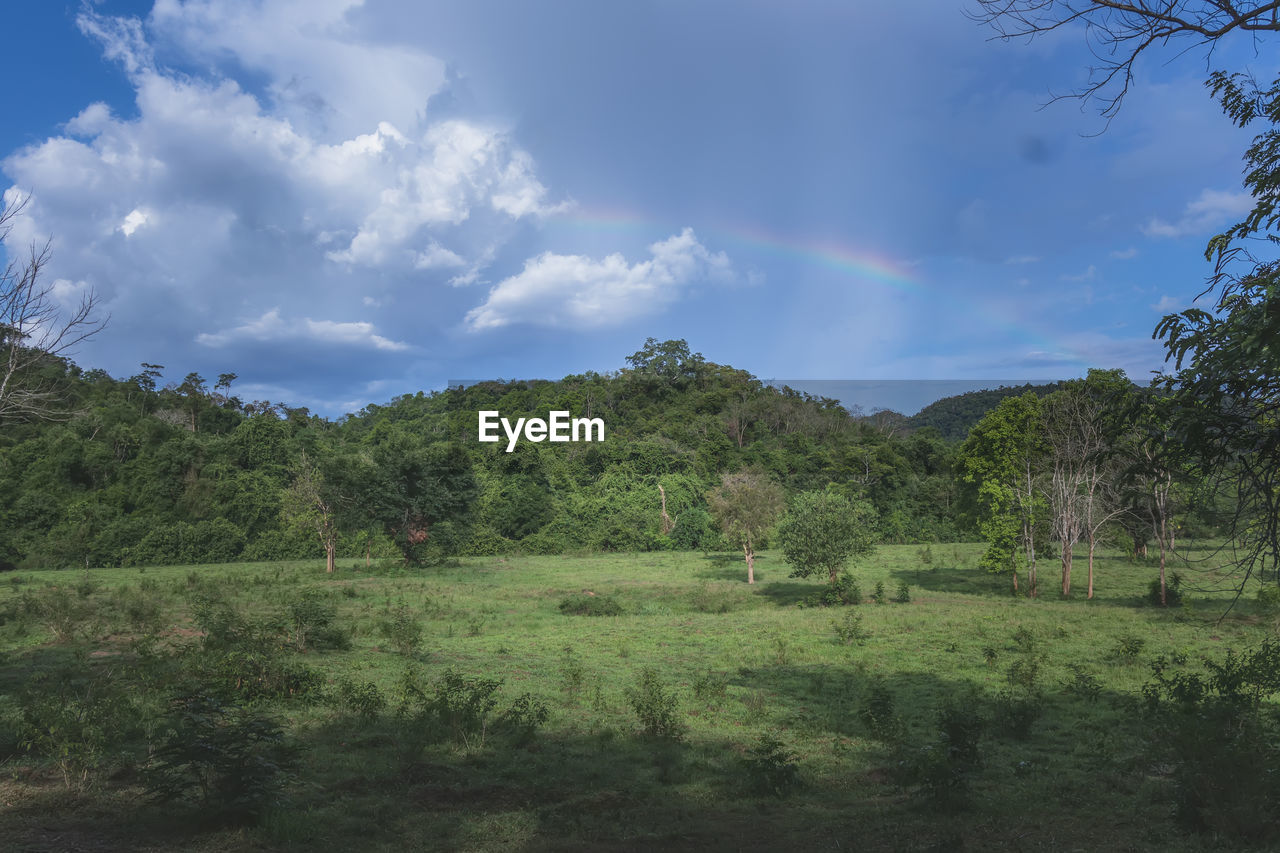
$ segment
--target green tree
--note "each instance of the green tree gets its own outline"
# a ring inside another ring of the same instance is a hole
[[[1021,396],[1005,398],[972,429],[962,448],[961,463],[965,481],[975,486],[980,510],[979,530],[989,544],[980,564],[992,572],[1011,570],[1014,590],[1018,590],[1018,548],[1022,548],[1028,573],[1028,594],[1034,597],[1037,593],[1035,537],[1036,522],[1043,508],[1043,499],[1035,484],[1045,449],[1041,398],[1028,391]]]
[[[755,548],[778,518],[783,509],[783,492],[781,487],[772,481],[762,469],[751,468],[732,473],[724,473],[720,486],[707,496],[711,511],[727,537],[741,545],[748,571],[748,584],[754,584],[754,570]]]
[[[1280,77],[1265,89],[1249,76],[1215,73],[1208,83],[1228,116],[1242,128],[1260,120],[1270,126],[1256,136],[1245,157],[1245,186],[1256,200],[1253,210],[1239,223],[1209,241],[1205,256],[1216,263],[1208,291],[1218,292],[1213,310],[1192,309],[1163,318],[1156,330],[1177,370],[1160,383],[1170,395],[1167,424],[1171,440],[1161,445],[1162,455],[1184,463],[1213,490],[1228,495],[1232,509],[1223,521],[1234,545],[1240,592],[1251,576],[1280,578],[1280,262],[1256,259],[1247,246],[1261,238],[1280,243]]]
[[[875,546],[875,510],[868,501],[852,500],[830,489],[802,493],[794,497],[778,528],[778,537],[786,562],[792,566],[791,577],[804,577],[825,573],[831,585],[836,585],[849,560],[872,554]]]

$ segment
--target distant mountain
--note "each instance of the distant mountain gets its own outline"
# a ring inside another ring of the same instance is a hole
[[[1024,384],[1020,386],[1003,386],[993,389],[974,391],[938,400],[905,421],[910,430],[934,426],[947,440],[962,440],[967,436],[970,429],[988,412],[999,404],[1005,397],[1018,396],[1030,390],[1039,396],[1045,396],[1066,387],[1064,381],[1041,384]]]

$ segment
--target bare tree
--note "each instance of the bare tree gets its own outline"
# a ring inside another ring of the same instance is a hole
[[[1210,56],[1218,40],[1233,32],[1250,33],[1256,39],[1261,32],[1280,32],[1280,0],[974,0],[976,7],[965,11],[970,18],[993,29],[998,39],[1034,38],[1068,26],[1083,25],[1088,46],[1100,64],[1091,67],[1088,85],[1066,96],[1100,102],[1102,116],[1110,118],[1118,111],[1131,83],[1135,61],[1150,47],[1185,43],[1184,51],[1204,47]]]
[[[53,283],[42,282],[41,276],[50,259],[52,245],[50,240],[41,247],[31,244],[26,261],[11,260],[0,275],[0,421],[19,418],[57,419],[70,416],[63,404],[56,377],[40,371],[50,360],[68,356],[75,347],[101,330],[107,321],[95,319],[96,297],[92,291],[82,293],[78,307],[63,311]],[[24,198],[8,205],[0,214],[0,243],[7,238],[27,202]]]

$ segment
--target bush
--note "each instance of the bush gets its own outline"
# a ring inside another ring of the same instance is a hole
[[[1183,595],[1181,589],[1182,579],[1178,572],[1174,572],[1169,576],[1165,591],[1165,599],[1168,606],[1173,607],[1181,605],[1183,601]],[[1151,606],[1161,606],[1160,591],[1160,582],[1157,577],[1150,582],[1146,599]]]
[[[1280,761],[1280,717],[1272,701],[1280,691],[1280,640],[1267,639],[1258,647],[1238,655],[1230,649],[1222,662],[1206,660],[1207,673],[1166,672],[1167,661],[1162,658],[1153,665],[1153,679],[1142,689],[1155,718],[1152,745],[1157,754],[1172,765],[1177,819],[1184,826],[1195,831],[1217,834],[1258,844],[1269,840],[1273,847],[1280,830],[1273,804],[1280,798],[1280,779],[1274,769]]]
[[[905,734],[905,725],[896,712],[895,701],[892,693],[882,682],[876,681],[871,686],[867,696],[862,705],[859,716],[871,735],[877,739],[887,743],[898,743]]]
[[[24,591],[19,600],[19,611],[24,615],[33,617],[46,627],[58,643],[69,643],[87,630],[97,611],[92,600],[74,596],[64,587],[47,587],[36,592]]]
[[[685,737],[686,729],[678,714],[678,696],[663,684],[656,670],[651,667],[645,667],[634,687],[627,690],[627,699],[639,719],[643,733],[652,737],[679,741]]]
[[[1137,635],[1122,635],[1108,654],[1108,658],[1119,663],[1134,664],[1145,647],[1145,640]]]
[[[318,590],[307,590],[296,600],[288,604],[285,615],[290,627],[290,640],[298,651],[305,651],[309,648],[321,649],[325,648],[345,650],[352,647],[349,632],[333,624],[336,617],[336,607],[328,602],[326,594]]]
[[[559,610],[566,615],[607,616],[621,615],[623,608],[611,595],[598,595],[582,593],[569,596],[563,599],[559,605]]]
[[[843,620],[832,620],[831,624],[836,634],[839,643],[845,645],[860,644],[870,637],[870,633],[863,627],[861,614],[855,613],[846,613]]]
[[[398,653],[406,657],[410,657],[417,653],[421,645],[424,628],[423,623],[413,615],[412,611],[404,604],[400,604],[389,617],[380,624],[381,635],[388,640]]]
[[[893,600],[896,603],[910,603],[911,598],[909,586],[905,581],[899,584]]]
[[[770,733],[762,733],[750,749],[744,762],[747,776],[751,787],[755,792],[769,794],[780,798],[785,796],[798,786],[799,777],[795,754],[786,748],[782,741]]]
[[[175,697],[165,739],[157,746],[146,774],[148,792],[156,801],[167,802],[191,797],[199,801],[203,810],[211,811],[218,817],[237,822],[257,818],[278,800],[296,758],[296,751],[285,743],[281,726],[272,718],[251,712],[206,693]]]
[[[704,583],[691,597],[691,603],[695,610],[705,613],[720,614],[727,613],[733,610],[742,601],[735,588],[713,587]]]
[[[966,807],[971,800],[970,777],[983,764],[979,741],[987,723],[977,712],[963,705],[947,704],[938,713],[939,736],[936,742],[925,747],[906,763],[906,781],[917,786],[917,793],[929,802],[932,807],[948,811]]]
[[[859,584],[853,577],[846,573],[840,576],[835,584],[829,584],[819,593],[809,596],[804,603],[808,606],[837,606],[856,605],[861,603],[863,598]]]
[[[386,700],[374,682],[358,683],[344,676],[338,680],[331,701],[337,706],[365,720],[375,719],[387,705]]]

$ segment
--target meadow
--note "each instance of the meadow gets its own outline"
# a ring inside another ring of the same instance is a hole
[[[1156,673],[1194,673],[1275,635],[1275,613],[1248,595],[1223,619],[1233,592],[1201,548],[1177,563],[1184,603],[1164,609],[1146,600],[1157,567],[1108,551],[1098,562],[1097,598],[1061,600],[1054,591],[1056,561],[1043,561],[1041,599],[1013,598],[1006,579],[975,570],[981,545],[885,546],[853,571],[864,600],[854,607],[805,606],[824,584],[790,578],[779,554],[758,557],[756,586],[747,586],[740,554],[662,553],[468,558],[448,567],[416,570],[345,560],[328,576],[321,561],[9,573],[0,578],[0,837],[11,850],[441,850],[778,849],[945,850],[1245,849],[1267,838],[1232,831],[1248,814],[1219,815],[1195,832],[1177,819],[1179,767],[1142,691]]]

